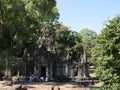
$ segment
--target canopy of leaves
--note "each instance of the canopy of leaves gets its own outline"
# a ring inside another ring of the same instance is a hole
[[[27,46],[27,47],[32,53],[35,46],[36,42],[35,42],[37,38],[40,33],[41,28],[45,23],[49,23],[52,24],[57,21],[57,20],[59,17],[58,11],[56,7],[56,1],[54,0],[48,1],[50,0],[1,0],[0,7],[1,7],[0,10],[0,30],[2,32],[2,36],[0,39],[0,46],[2,51],[8,49],[12,49],[12,51],[11,51],[13,54],[14,55],[20,56],[22,53],[24,48]]]
[[[64,60],[73,60],[71,61],[78,60],[76,61],[80,60],[80,54],[82,51],[82,47],[80,43],[81,43],[81,39],[82,38],[78,37],[78,33],[71,30],[69,30],[69,28],[65,26],[61,25],[57,27],[56,34],[57,46],[56,44],[57,48],[57,52],[63,61]]]
[[[82,39],[82,45],[87,55],[88,60],[89,58],[88,62],[92,62],[92,60],[90,60],[92,51],[92,49],[96,44],[96,39],[97,35],[96,32],[95,32],[92,30],[85,28],[87,29],[82,29],[79,34],[80,37],[81,35]]]
[[[102,82],[103,80],[103,86],[104,90],[120,90],[120,16],[119,16],[115,17],[115,18],[111,20],[110,19],[108,24],[106,24],[106,26],[102,31],[100,35],[98,36],[97,40],[97,44],[93,51],[92,56],[96,63],[97,70],[97,74],[100,78]]]
[[[32,55],[36,47],[36,43],[37,39],[40,35],[41,31],[41,27],[42,28],[44,24],[48,23],[51,25],[53,25],[58,20],[59,16],[58,9],[57,11],[56,5],[56,1],[54,0],[0,0],[0,55],[5,51],[12,54],[9,55],[17,57],[21,57],[23,53],[24,48],[27,48]],[[2,60],[1,58],[0,60]]]

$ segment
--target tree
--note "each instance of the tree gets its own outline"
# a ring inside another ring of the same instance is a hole
[[[106,26],[102,31],[100,35],[98,36],[97,41],[97,45],[96,45],[92,54],[94,60],[97,68],[96,72],[97,74],[100,78],[100,79],[103,83],[103,89],[106,90],[120,90],[120,16],[115,17],[114,19],[110,20],[109,21],[105,26]]]
[[[92,30],[85,28],[87,29],[82,29],[79,34],[80,36],[81,34],[82,40],[82,45],[87,55],[87,59],[89,59],[90,61],[92,50],[92,49],[96,44],[96,39],[97,35],[96,32],[95,32]],[[90,62],[89,60],[88,62]]]
[[[88,74],[88,64],[90,64],[90,58],[91,58],[92,48],[96,45],[96,41],[95,42],[97,35],[94,31],[86,28],[86,29],[83,29],[80,31],[79,36],[81,36],[82,37],[83,57],[86,63],[85,63],[85,76],[87,76],[88,78],[89,74]],[[89,62],[89,63],[88,63]]]
[[[56,1],[54,0],[18,0],[1,0],[0,3],[0,53],[1,55],[3,51],[8,51],[6,52],[11,53],[11,57],[13,56],[17,57],[21,57],[23,53],[23,51],[26,47],[29,51],[31,55],[32,54],[36,47],[36,41],[40,35],[41,31],[41,27],[42,28],[44,24],[48,23],[51,25],[52,25],[56,22],[59,17],[59,15],[58,11],[56,7]]]
[[[26,6],[27,12],[31,13],[29,15],[37,19],[37,21],[41,24],[43,24],[47,22],[47,23],[51,23],[52,24],[58,20],[59,16],[58,9],[56,7],[56,1],[54,0],[49,1],[51,0],[28,0],[28,1]]]
[[[47,23],[54,24],[52,23],[56,22],[59,17],[58,11],[56,7],[56,1],[54,0],[51,1],[47,0],[18,0],[20,1],[12,0],[1,0],[0,17],[1,24],[0,31],[1,32],[3,33],[3,38],[2,36],[1,41],[4,41],[4,44],[1,45],[3,49],[8,48],[12,49],[12,51],[13,53],[19,55],[17,56],[21,56],[21,54],[26,46],[28,46],[30,52],[33,52],[32,48],[30,47],[34,47],[33,50],[35,47],[36,45],[34,44],[36,40],[40,34],[41,31],[40,31],[44,24]],[[18,51],[17,53],[15,52]]]
[[[69,28],[65,26],[59,24],[57,27],[56,34],[57,46],[56,44],[57,49],[57,53],[58,53],[62,60],[70,60],[75,61],[76,59],[76,61],[80,60],[80,55],[77,55],[80,53],[77,52],[78,46],[74,46],[78,43],[78,41],[80,42],[81,41],[79,37],[79,40],[78,39],[78,35],[77,37],[78,33],[71,30],[69,30]]]

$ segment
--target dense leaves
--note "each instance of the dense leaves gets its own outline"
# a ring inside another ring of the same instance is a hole
[[[0,0],[0,56],[2,56],[4,51],[10,53],[10,57],[14,56],[15,57],[21,57],[23,53],[24,48],[27,48],[29,53],[32,54],[36,47],[37,46],[36,43],[37,40],[40,35],[41,31],[41,27],[42,28],[44,24],[48,23],[48,24],[52,25],[56,22],[59,17],[59,15],[58,11],[56,7],[56,1],[54,0]],[[2,60],[1,58],[0,60]]]
[[[86,59],[91,60],[91,61],[97,68],[97,74],[100,78],[103,83],[103,89],[106,90],[120,90],[120,37],[120,16],[117,17],[112,20],[109,20],[108,24],[106,24],[106,27],[102,30],[101,34],[97,37],[97,34],[93,31],[88,29],[84,29],[79,33],[76,32],[69,29],[68,27],[58,23],[57,21],[59,17],[59,15],[58,11],[56,7],[56,1],[54,0],[0,0],[0,70],[4,70],[9,68],[10,62],[14,62],[16,57],[22,57],[24,48],[27,48],[29,55],[33,54],[34,51],[36,47],[37,47],[36,42],[38,38],[41,34],[41,28],[46,24],[50,25],[52,30],[53,30],[53,36],[55,40],[56,53],[60,56],[61,60],[81,61],[81,55],[85,54],[87,56]]]
[[[82,51],[82,47],[80,43],[81,43],[81,38],[78,38],[78,36],[77,32],[75,32],[71,30],[69,30],[69,28],[65,26],[61,26],[57,29],[56,34],[57,46],[56,44],[57,48],[57,52],[60,56],[62,60],[72,60],[72,61],[76,60],[76,61],[80,60],[80,54]]]
[[[96,44],[96,39],[97,35],[96,32],[95,32],[92,30],[85,28],[87,29],[82,29],[79,34],[80,37],[81,35],[82,40],[82,44],[83,48],[86,53],[87,57],[89,63],[92,63],[94,61],[90,60],[92,51],[92,49]]]
[[[102,30],[102,31],[100,35],[98,36],[97,40],[97,44],[92,55],[94,57],[93,59],[95,60],[97,68],[97,74],[100,78],[102,82],[103,80],[103,89],[106,90],[120,90],[120,84],[119,86],[120,82],[120,16],[117,17],[111,20],[109,20],[109,23],[105,25],[107,26]]]

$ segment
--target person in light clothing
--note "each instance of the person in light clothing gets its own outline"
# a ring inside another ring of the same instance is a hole
[[[40,81],[44,81],[44,77],[42,75],[40,78]]]
[[[48,77],[46,77],[45,79],[46,83],[48,81]]]
[[[32,76],[30,75],[29,79],[29,83],[33,82],[32,81]]]

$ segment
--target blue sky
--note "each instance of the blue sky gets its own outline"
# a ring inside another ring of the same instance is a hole
[[[113,18],[118,15],[120,15],[120,0],[56,0],[57,2],[57,7],[59,11],[60,15],[60,17],[59,21],[62,22],[63,25],[70,27],[70,29],[75,31],[79,32],[81,29],[86,28],[93,30],[98,34],[99,34],[104,26],[105,21],[109,21],[108,20]]]

